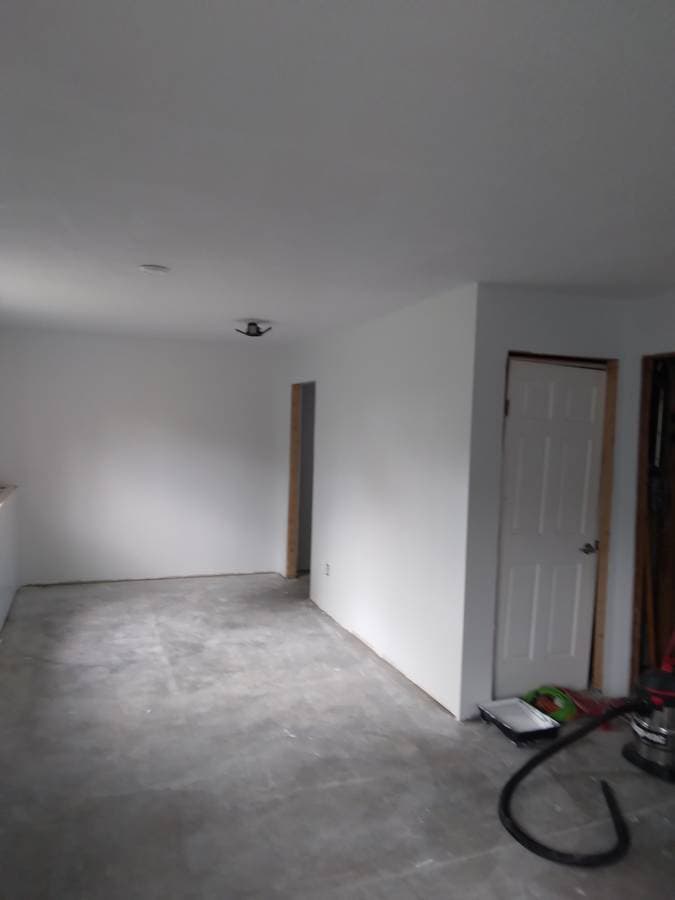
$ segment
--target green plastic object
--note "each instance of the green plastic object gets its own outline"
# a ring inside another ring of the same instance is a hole
[[[523,695],[522,699],[539,709],[536,702],[539,697],[549,698],[555,708],[551,710],[547,708],[542,710],[556,721],[561,723],[574,719],[577,714],[577,709],[575,704],[571,698],[563,689],[550,685],[544,685]]]

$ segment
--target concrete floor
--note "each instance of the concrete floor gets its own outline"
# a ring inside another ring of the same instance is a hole
[[[463,726],[322,614],[305,598],[305,584],[265,575],[22,589],[0,643],[0,898],[30,898],[143,900],[257,898],[341,898],[501,900],[516,898],[638,898],[675,896],[675,790],[631,768],[619,755],[622,733],[599,733],[533,779],[520,808],[535,831],[564,846],[600,847],[612,838],[595,778],[608,776],[633,823],[634,846],[628,859],[615,867],[596,871],[565,869],[527,854],[500,828],[495,812],[499,788],[525,756],[492,728],[478,723]]]

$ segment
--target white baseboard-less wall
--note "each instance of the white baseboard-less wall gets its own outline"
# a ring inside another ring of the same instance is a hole
[[[0,480],[18,484],[19,574],[21,584],[210,575],[232,572],[279,571],[282,566],[286,494],[285,469],[288,435],[288,391],[278,375],[279,365],[275,346],[260,345],[242,338],[243,343],[42,332],[26,330],[0,332],[0,407],[4,419],[0,434]]]

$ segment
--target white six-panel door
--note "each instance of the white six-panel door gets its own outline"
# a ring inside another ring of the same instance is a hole
[[[500,542],[500,561],[495,658],[495,697],[516,696],[545,683],[580,688],[588,686],[596,581],[599,490],[606,374],[603,370],[513,359],[509,367],[502,483],[503,487]]]

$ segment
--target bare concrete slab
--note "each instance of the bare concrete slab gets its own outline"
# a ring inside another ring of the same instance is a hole
[[[596,780],[610,779],[632,821],[634,846],[628,859],[611,869],[588,871],[561,868],[525,853],[502,829],[495,814],[499,788],[526,756],[488,725],[459,723],[315,608],[306,597],[306,583],[262,575],[22,589],[0,638],[0,896],[9,900],[113,900],[227,900],[231,898],[342,898],[504,900],[515,898],[642,898],[669,895],[675,880],[675,790],[630,767],[619,755],[625,732],[598,733],[535,776],[520,800],[521,815],[535,831],[563,847],[604,847],[612,836]]]

